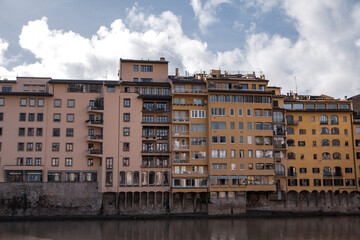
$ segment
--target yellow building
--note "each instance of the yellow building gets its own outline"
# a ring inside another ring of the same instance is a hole
[[[318,96],[299,96],[295,94],[290,94],[285,97],[284,108],[286,109],[287,139],[287,167],[288,171],[287,176],[288,180],[287,191],[295,191],[299,192],[304,191],[334,191],[352,191],[356,189],[352,134],[352,108],[351,101],[345,100],[337,100],[324,95]]]

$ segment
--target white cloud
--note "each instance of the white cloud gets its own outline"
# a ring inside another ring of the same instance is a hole
[[[265,13],[271,11],[274,7],[278,6],[281,1],[282,0],[240,0],[240,3],[245,4],[243,5],[247,8],[253,8],[257,10],[256,13],[256,15],[263,13]]]
[[[290,0],[282,3],[281,7],[288,18],[292,19],[298,32],[299,37],[295,42],[281,35],[272,35],[262,32],[249,31],[243,48],[237,48],[224,52],[216,52],[209,50],[206,42],[192,38],[184,34],[181,24],[181,17],[174,15],[170,10],[157,15],[146,14],[136,6],[128,10],[128,16],[125,20],[117,19],[108,27],[103,26],[90,38],[84,37],[77,33],[53,29],[49,29],[46,18],[30,22],[24,26],[20,36],[20,46],[35,55],[37,59],[35,63],[22,64],[11,69],[5,69],[6,63],[10,61],[4,56],[9,44],[0,39],[0,76],[16,75],[29,76],[48,76],[56,78],[102,79],[108,70],[108,79],[117,79],[118,62],[119,58],[154,59],[164,56],[170,61],[169,72],[173,74],[175,67],[179,67],[181,71],[187,70],[191,73],[200,70],[207,71],[212,68],[220,68],[227,71],[248,70],[262,70],[270,81],[270,85],[276,85],[282,87],[284,93],[290,90],[295,90],[294,76],[296,76],[300,93],[327,94],[338,97],[355,95],[360,87],[358,60],[360,56],[360,3],[355,4],[332,1],[302,1]]]
[[[200,29],[204,34],[206,31],[208,26],[218,21],[217,17],[216,16],[216,11],[219,5],[230,2],[230,0],[208,0],[204,3],[202,3],[202,0],[191,0],[191,5],[193,9],[195,16],[198,20],[198,24]]]

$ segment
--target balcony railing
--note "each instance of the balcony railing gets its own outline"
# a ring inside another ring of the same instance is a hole
[[[167,112],[167,109],[162,108],[158,108],[154,107],[153,108],[149,107],[150,108],[143,108],[142,111],[145,112]]]
[[[89,155],[101,155],[103,153],[101,149],[93,149],[91,150],[86,150],[86,154]]]
[[[87,120],[85,121],[89,124],[96,125],[102,125],[104,121],[101,119],[99,120]]]
[[[332,177],[332,173],[330,172],[323,172],[323,177]]]
[[[175,137],[176,136],[180,136],[189,135],[189,132],[174,132]]]
[[[193,89],[187,90],[189,89],[185,90],[177,90],[175,89],[171,92],[176,93],[207,93],[208,91],[203,89],[199,90]]]
[[[142,166],[140,167],[145,168],[168,168],[172,166],[169,165],[165,165],[159,164],[161,165],[149,164],[142,164]]]
[[[286,149],[287,148],[286,144],[275,144],[273,145],[275,149]]]
[[[334,175],[334,177],[341,177],[344,175],[340,172],[335,172]]]
[[[104,106],[88,106],[87,109],[87,111],[91,111],[104,110]]]
[[[208,171],[201,171],[203,172],[197,171],[177,171],[179,172],[173,171],[172,174],[176,174],[191,175],[201,175],[208,174]]]
[[[275,174],[280,176],[284,176],[285,175],[285,171],[277,170],[275,170]]]
[[[189,163],[189,159],[174,159],[174,163]]]
[[[173,120],[175,122],[188,122],[189,120],[189,118],[187,117],[174,117]]]
[[[86,136],[86,140],[88,141],[95,140],[103,140],[103,135],[88,135],[90,136]]]
[[[189,145],[182,145],[178,146],[174,146],[174,150],[188,150],[189,149]]]
[[[287,121],[287,125],[295,126],[298,125],[298,121]]]

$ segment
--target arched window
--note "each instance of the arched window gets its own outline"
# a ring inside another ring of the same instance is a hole
[[[331,118],[331,124],[334,125],[338,125],[338,116],[334,115],[332,115]]]
[[[294,117],[291,115],[287,115],[286,118],[287,124],[290,125],[294,125]]]
[[[291,139],[288,139],[287,141],[287,145],[290,146],[295,146],[295,141]]]
[[[329,129],[325,127],[321,128],[321,134],[329,134]]]
[[[339,134],[339,128],[335,127],[331,129],[331,134]]]
[[[321,142],[321,146],[330,146],[330,141],[327,139],[323,139]]]
[[[340,158],[341,160],[341,154],[339,152],[335,152],[334,154],[333,152],[333,159],[339,160]]]
[[[134,172],[133,181],[133,185],[135,186],[139,186],[139,172],[137,171]]]
[[[163,171],[163,184],[164,186],[168,186],[169,184],[169,172],[165,171],[164,173]],[[199,173],[202,174],[202,173],[199,168]]]
[[[326,177],[331,177],[332,176],[332,172],[330,167],[326,166],[325,168],[324,166],[323,172],[323,176]]]
[[[288,155],[288,159],[296,159],[296,157],[295,153],[291,152],[289,152]]]
[[[323,152],[325,153],[322,153],[322,159],[325,160],[330,160],[331,158],[331,154],[327,152]]]
[[[340,140],[336,139],[332,140],[332,146],[340,146]]]
[[[155,172],[151,171],[149,173],[149,185],[155,185]]]
[[[284,175],[285,173],[285,169],[284,165],[280,164],[275,164],[275,174],[278,175]]]
[[[337,166],[335,167],[334,168],[334,177],[342,177],[342,171],[341,167]]]
[[[156,172],[156,184],[157,186],[161,186],[162,184],[162,172],[158,171],[160,172]]]
[[[320,124],[328,124],[328,117],[325,115],[321,115],[320,118]]]
[[[295,177],[296,175],[296,168],[294,167],[289,167],[288,170],[288,176],[291,177]]]
[[[120,174],[120,181],[119,182],[120,186],[125,186],[125,171],[121,171]]]
[[[288,127],[287,130],[287,134],[289,135],[293,135],[294,133],[294,128],[290,127]]]

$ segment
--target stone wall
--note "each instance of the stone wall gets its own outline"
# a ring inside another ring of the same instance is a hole
[[[87,215],[98,215],[101,207],[102,197],[98,192],[97,183],[78,182],[80,183],[0,183],[0,216],[4,217],[21,216],[54,216]]]
[[[63,216],[67,217],[80,216],[104,216],[111,215],[120,216],[143,215],[194,214],[199,215],[233,215],[259,212],[264,215],[266,212],[287,213],[327,213],[360,214],[360,192],[308,192],[304,191],[300,193],[294,192],[285,193],[281,192],[276,193],[270,192],[228,192],[194,193],[146,192],[98,193],[97,183],[88,183],[82,182],[80,183],[0,183],[0,217],[50,217]]]

